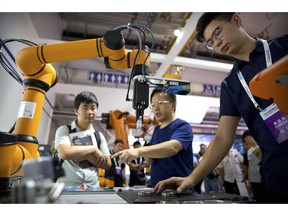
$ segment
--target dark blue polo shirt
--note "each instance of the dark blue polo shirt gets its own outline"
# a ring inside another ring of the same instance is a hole
[[[156,127],[153,134],[151,141],[151,145],[156,145],[160,143],[174,139],[178,141],[183,145],[183,149],[173,156],[165,158],[155,159],[151,166],[151,186],[155,186],[159,181],[167,179],[174,176],[186,177],[186,176],[190,175],[193,170],[193,153],[192,149],[193,133],[190,124],[183,120],[177,118],[172,122],[164,128]]]
[[[250,80],[258,73],[267,68],[263,45],[262,41],[257,40],[256,48],[250,54],[250,62],[236,61],[231,71],[224,80],[221,85],[220,108],[220,116],[242,116],[257,143],[261,148],[263,155],[262,163],[263,169],[264,179],[268,188],[273,192],[288,198],[288,140],[278,144],[260,116],[259,111],[254,106],[241,84],[237,75],[238,70],[240,69],[247,84],[249,85]],[[288,34],[284,35],[284,36],[268,41],[271,53],[273,63],[280,59],[288,54]],[[260,106],[263,109],[269,106],[273,101],[271,100],[265,100],[255,97],[254,98]]]

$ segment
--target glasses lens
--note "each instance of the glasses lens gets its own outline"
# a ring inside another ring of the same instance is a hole
[[[223,35],[222,33],[222,29],[219,27],[217,27],[213,33],[212,37],[213,38],[207,41],[205,47],[207,48],[205,49],[211,50],[215,49],[213,47],[214,42],[216,39],[220,39]]]
[[[149,107],[152,109],[153,109],[157,106],[163,106],[165,104],[170,103],[170,101],[157,101],[159,102],[155,102],[151,103]]]
[[[212,50],[213,50],[213,46],[209,43],[206,43],[205,47],[207,48],[205,49]]]

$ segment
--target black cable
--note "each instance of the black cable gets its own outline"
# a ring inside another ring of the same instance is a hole
[[[2,51],[1,52],[2,47],[6,48],[5,47],[6,44],[12,42],[17,42],[25,44],[29,46],[31,46],[38,45],[33,42],[29,41],[25,39],[5,39],[0,41],[0,62],[2,66],[6,72],[19,83],[22,85],[23,83],[23,81],[19,75],[18,75],[17,71],[13,68],[11,64],[9,63],[9,65],[5,62],[9,62],[8,60],[4,55]]]
[[[136,58],[134,60],[130,75],[129,79],[127,92],[126,97],[126,101],[131,101],[131,99],[129,99],[129,95],[131,83],[131,81],[133,77],[136,63],[137,56],[139,55],[140,51],[139,49],[137,52]]]
[[[141,28],[138,26],[131,25],[134,27],[132,28],[135,28],[141,31],[143,36],[143,42],[147,41],[146,40],[146,35],[142,28]]]
[[[23,81],[21,78],[14,69],[8,60],[2,53],[2,51],[0,57],[0,62],[3,67],[8,73],[13,78],[22,85]],[[6,63],[7,61],[9,64],[9,65]]]
[[[13,132],[15,128],[16,123],[15,121],[13,125],[9,131],[9,133],[12,133]]]
[[[140,47],[137,52],[136,57],[134,59],[133,65],[131,70],[130,77],[129,79],[127,92],[126,97],[126,101],[131,101],[131,99],[129,99],[129,95],[131,83],[132,77],[133,79],[136,63],[136,62],[140,54],[140,50],[142,50],[142,47]],[[132,28],[135,28],[139,30],[141,30],[142,33],[145,34],[141,28],[137,27],[133,27],[129,26]],[[145,36],[144,37],[145,39]]]
[[[9,39],[1,40],[0,38],[0,63],[6,72],[19,83],[23,86],[23,81],[21,77],[19,76],[17,72],[10,63],[7,58],[6,58],[1,50],[3,46],[5,49],[6,44],[12,42],[19,42],[25,44],[29,46],[31,46],[38,45],[33,42],[29,41],[25,39]],[[12,133],[14,131],[16,122],[15,122],[9,131],[9,133]],[[7,46],[6,49],[8,49]],[[7,62],[9,63],[6,63]]]

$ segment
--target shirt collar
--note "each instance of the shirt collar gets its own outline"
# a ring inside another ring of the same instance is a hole
[[[77,129],[75,130],[77,131],[81,131],[81,129],[77,126],[76,121],[75,119],[71,124],[71,130]],[[89,129],[87,130],[94,130],[94,128],[92,124],[91,124]]]
[[[80,131],[80,128],[77,126],[76,121],[75,119],[71,124],[71,129],[72,131],[76,129],[76,131]]]
[[[260,52],[264,53],[264,49],[263,42],[258,38],[256,38],[256,45],[255,49],[251,52],[251,54],[255,52]]]
[[[259,38],[256,38],[256,46],[252,52],[251,52],[249,56],[250,62],[253,62],[253,60],[256,54],[257,56],[257,53],[264,53],[264,50],[263,43],[260,39],[259,41]],[[239,68],[240,65],[245,64],[245,62],[235,59],[236,60],[235,64],[236,68]]]

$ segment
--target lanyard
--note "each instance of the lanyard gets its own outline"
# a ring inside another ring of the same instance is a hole
[[[136,164],[138,164],[138,160],[139,159],[139,164],[140,166],[142,163],[142,157],[139,157],[138,159],[134,160],[136,161]]]
[[[114,163],[116,167],[120,165],[119,164],[116,159],[117,158],[113,158]],[[110,150],[110,153],[113,154],[114,154],[114,150]]]
[[[114,159],[114,162],[115,166],[118,166],[118,161],[117,163],[116,158],[112,158]]]
[[[237,73],[239,80],[241,83],[248,96],[254,105],[257,110],[258,108],[261,112],[262,110],[258,104],[255,100],[244,78],[240,70]],[[265,53],[266,65],[268,67],[272,65],[272,61],[270,49],[267,41],[262,39],[259,39],[262,41],[264,48]]]

